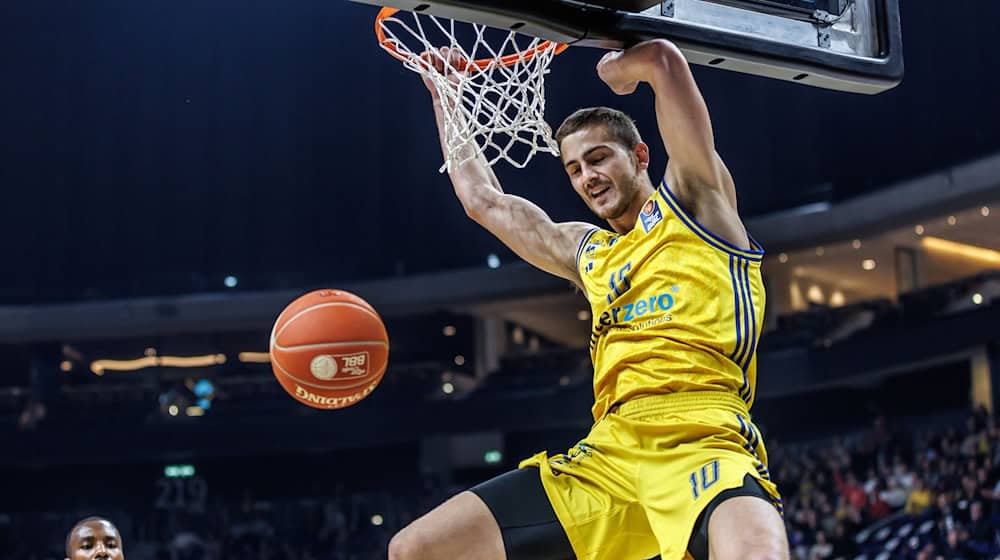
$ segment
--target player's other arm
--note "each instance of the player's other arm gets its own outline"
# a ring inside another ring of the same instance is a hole
[[[672,42],[660,39],[641,43],[625,51],[608,53],[598,64],[598,75],[619,95],[632,93],[640,82],[647,82],[654,91],[656,113],[660,134],[670,159],[667,174],[671,187],[684,190],[695,189],[708,192],[687,192],[698,200],[706,194],[719,194],[734,210],[737,204],[734,184],[730,174],[716,151],[714,137],[708,109],[683,54]]]
[[[584,235],[595,226],[581,222],[555,223],[541,208],[524,198],[504,193],[499,181],[475,145],[467,145],[465,153],[459,155],[458,161],[467,160],[463,165],[453,166],[449,173],[454,189],[468,216],[493,234],[525,261],[545,271],[569,280],[577,284],[581,283],[575,260],[578,247]],[[432,95],[435,116],[443,153],[447,151],[444,136],[442,101],[432,83],[425,78],[425,82]],[[437,63],[438,71],[451,71],[441,68],[442,63]]]

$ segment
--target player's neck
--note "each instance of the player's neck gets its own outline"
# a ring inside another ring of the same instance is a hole
[[[655,190],[647,177],[641,184],[640,188],[636,190],[632,199],[629,203],[628,208],[625,212],[616,218],[609,219],[608,222],[614,231],[622,235],[626,234],[634,228],[642,207]]]

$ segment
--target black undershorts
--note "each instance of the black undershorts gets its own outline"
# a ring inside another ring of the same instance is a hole
[[[543,488],[538,470],[535,466],[511,471],[469,489],[485,502],[499,525],[502,534],[507,560],[574,560],[575,556],[567,536],[558,520]],[[708,522],[713,511],[725,500],[741,496],[755,496],[771,503],[771,498],[755,479],[748,474],[744,477],[743,486],[724,491],[711,501],[698,518],[688,544],[688,550],[695,560],[708,560]]]

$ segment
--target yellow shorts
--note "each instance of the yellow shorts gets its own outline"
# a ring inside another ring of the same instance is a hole
[[[641,397],[625,403],[595,424],[587,437],[567,453],[550,457],[544,451],[521,462],[520,467],[539,467],[543,486],[579,560],[642,560],[660,554],[663,560],[684,559],[687,555],[687,546],[699,514],[721,491],[742,486],[746,473],[752,475],[772,498],[780,513],[781,498],[768,472],[766,451],[756,427],[751,423],[746,405],[736,394],[721,392],[683,392]]]

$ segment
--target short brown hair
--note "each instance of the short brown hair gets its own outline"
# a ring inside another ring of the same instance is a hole
[[[612,139],[624,145],[630,150],[642,142],[640,135],[633,119],[623,112],[618,110],[606,107],[591,107],[578,110],[565,119],[556,132],[555,138],[560,147],[566,137],[581,130],[592,126],[603,125]]]

